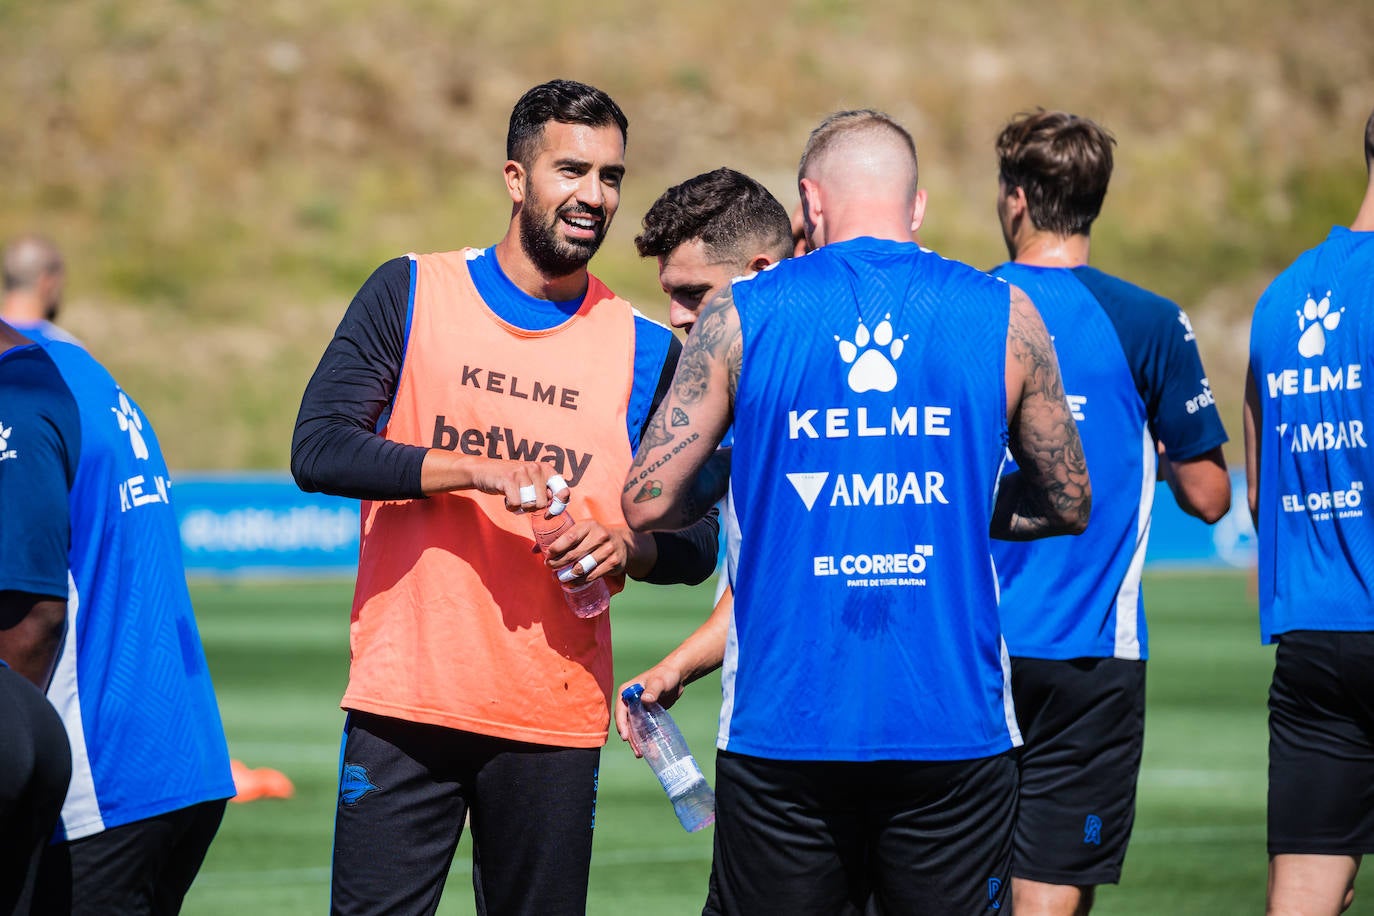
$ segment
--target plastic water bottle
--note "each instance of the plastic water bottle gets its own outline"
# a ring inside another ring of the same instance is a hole
[[[691,754],[681,733],[669,713],[656,703],[642,703],[643,686],[637,683],[626,688],[621,694],[627,705],[629,721],[635,743],[654,771],[673,805],[678,818],[687,831],[696,832],[715,822],[715,797],[701,769]]]
[[[573,563],[555,572],[564,594],[565,600],[574,614],[580,618],[594,618],[609,608],[610,592],[603,578],[579,584],[563,581],[563,577],[575,572]],[[548,555],[549,546],[574,525],[570,512],[565,510],[557,516],[550,517],[543,511],[531,512],[530,517],[534,538],[543,554]]]

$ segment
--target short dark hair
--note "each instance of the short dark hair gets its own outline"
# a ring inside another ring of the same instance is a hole
[[[618,105],[603,91],[577,81],[556,79],[531,88],[516,103],[510,117],[506,147],[507,158],[528,165],[535,153],[535,148],[543,133],[545,125],[551,121],[568,124],[582,124],[595,127],[615,125],[620,129],[623,140],[627,140],[628,120]]]
[[[642,221],[643,231],[633,240],[641,257],[665,257],[686,242],[700,238],[710,254],[724,261],[750,257],[753,253],[740,250],[748,243],[757,242],[782,258],[791,253],[793,247],[789,214],[780,202],[758,181],[733,169],[722,167],[689,179],[666,190],[647,211]]]
[[[1365,133],[1365,143],[1364,145],[1367,170],[1374,174],[1374,112],[1372,112],[1366,124]]]
[[[1025,191],[1031,223],[1038,229],[1063,235],[1087,234],[1100,211],[1112,173],[1114,137],[1097,123],[1066,112],[1038,109],[1033,112],[1019,114],[1004,127],[996,142],[1001,180],[1008,191],[1020,187]]]

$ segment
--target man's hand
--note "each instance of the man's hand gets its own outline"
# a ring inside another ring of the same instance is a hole
[[[571,572],[576,574],[572,581],[580,583],[615,574],[642,575],[651,567],[656,557],[652,536],[638,534],[626,527],[619,526],[608,528],[593,519],[577,520],[572,527],[549,546],[545,565],[557,570],[573,564]],[[587,557],[591,557],[595,565],[586,567]]]
[[[641,699],[645,704],[656,702],[665,709],[670,708],[681,696],[685,688],[682,672],[665,661],[617,687],[615,706],[615,718],[617,730],[622,740],[629,742],[636,757],[642,757],[642,751],[636,742],[629,724],[628,709],[622,695],[624,690],[635,683],[643,684],[644,689]]]
[[[566,506],[569,496],[568,485],[548,463],[493,459],[455,454],[442,449],[432,449],[426,454],[421,471],[421,489],[427,494],[460,490],[472,490],[504,497],[507,510],[516,513],[547,509],[554,500]]]

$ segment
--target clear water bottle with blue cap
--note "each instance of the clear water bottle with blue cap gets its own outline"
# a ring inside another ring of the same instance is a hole
[[[653,769],[668,796],[683,827],[690,832],[696,832],[715,822],[715,795],[670,714],[657,703],[642,702],[643,685],[636,683],[624,689],[622,697],[626,703],[633,743]]]

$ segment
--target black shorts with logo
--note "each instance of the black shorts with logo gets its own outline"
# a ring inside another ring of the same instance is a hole
[[[1012,657],[1012,687],[1017,716],[1024,742],[1019,758],[1021,782],[1020,806],[1016,824],[1012,872],[1017,877],[1055,885],[1087,886],[1118,883],[1134,821],[1136,789],[1143,748],[1146,662],[1103,657],[1057,660]]]
[[[1269,700],[1269,737],[1268,852],[1274,854],[1360,855],[1374,852],[1374,632],[1322,631],[1292,631],[1279,636]]]
[[[973,760],[930,762],[896,761],[851,762],[775,761],[721,751],[716,758],[717,814],[711,887],[704,913],[749,916],[835,916],[877,911],[886,915],[1010,913],[1011,826],[1017,799],[1015,760],[1011,753]]]
[[[466,817],[473,839],[473,884],[478,912],[560,916],[585,914],[593,833],[600,748],[566,748],[531,744],[354,711],[347,718],[334,839],[331,912],[338,915],[383,913],[433,914],[437,908]]]

